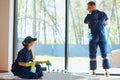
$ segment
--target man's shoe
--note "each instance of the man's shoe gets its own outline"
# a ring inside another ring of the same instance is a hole
[[[106,74],[105,72],[105,76],[108,77],[111,75],[107,72]]]
[[[92,75],[96,75],[95,71],[94,73],[93,71]]]

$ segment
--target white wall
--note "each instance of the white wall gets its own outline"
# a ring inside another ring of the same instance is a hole
[[[13,41],[13,1],[15,0],[0,0],[0,71],[9,71],[10,69],[10,68],[12,61],[12,53],[13,45],[12,47]]]

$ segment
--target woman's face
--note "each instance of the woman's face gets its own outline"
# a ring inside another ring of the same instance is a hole
[[[33,41],[29,43],[27,47],[30,49],[34,46],[35,42],[36,41]]]

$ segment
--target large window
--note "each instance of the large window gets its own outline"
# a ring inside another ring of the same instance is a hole
[[[86,25],[85,27],[83,22],[87,12],[86,8],[87,8],[86,4],[87,4],[88,1],[85,2],[84,0],[69,0],[69,61],[70,59],[69,64],[69,70],[72,72],[88,72],[89,70],[89,59],[88,55],[89,55],[88,49],[89,37],[89,31],[87,26]],[[83,5],[84,3],[85,5]]]
[[[90,32],[88,28],[88,25],[85,25],[83,22],[85,17],[88,13],[87,8],[87,2],[88,2],[92,0],[69,0],[69,70],[73,72],[88,72],[89,70],[89,51],[88,47],[89,41],[89,34]],[[111,25],[106,27],[107,36],[109,45],[110,45],[110,51],[115,50],[113,49],[118,49],[120,48],[119,44],[120,46],[120,3],[119,5],[120,1],[118,0],[106,0],[108,1],[102,0],[94,0],[96,3],[98,9],[103,11],[107,13],[108,16],[111,23]],[[98,61],[100,61],[100,52],[99,48],[97,52],[98,54]],[[98,66],[101,67],[102,67],[102,64],[98,62]]]
[[[69,66],[69,71],[74,72],[80,71],[84,72],[89,70],[89,59],[88,57],[89,53],[88,49],[89,37],[89,33],[90,33],[88,28],[87,25],[84,25],[83,21],[88,12],[87,11],[87,2],[91,0],[15,0],[15,27],[15,37],[14,42],[15,40],[14,52],[15,58],[18,51],[22,48],[22,44],[23,39],[27,36],[32,36],[37,38],[38,39],[35,46],[34,45],[33,51],[35,54],[35,59],[38,60],[49,60],[53,63],[52,64],[51,70],[55,69],[55,70],[59,69],[61,70],[65,68],[66,61],[68,58]],[[111,22],[111,25],[106,28],[109,43],[110,47],[110,50],[112,50],[120,48],[119,43],[120,45],[120,0],[94,0],[97,4],[97,8],[106,12]],[[68,41],[67,43],[68,47],[65,47],[65,43],[67,39]],[[65,53],[65,50],[68,50],[68,53]],[[67,23],[66,24],[67,20],[69,25],[66,25]],[[68,57],[63,55],[68,54]],[[66,29],[69,31],[65,33]],[[100,52],[98,49],[98,56]],[[65,3],[68,2],[68,4]],[[68,34],[68,36],[65,35]]]
[[[36,44],[33,49],[33,50],[35,54],[36,60],[50,60],[52,63],[52,68],[64,69],[64,51],[65,33],[65,0],[16,0],[16,13],[17,11],[16,18],[16,29],[17,33],[16,38],[17,41],[16,46],[16,53],[22,48],[22,44],[21,44],[23,40],[26,36],[32,36],[37,38],[37,40]]]

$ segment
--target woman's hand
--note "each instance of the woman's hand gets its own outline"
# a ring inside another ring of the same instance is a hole
[[[52,65],[50,61],[48,60],[44,61],[36,61],[36,64],[41,64]]]

